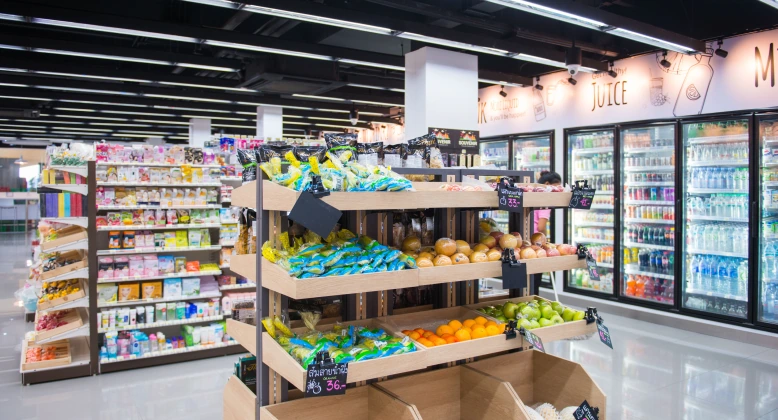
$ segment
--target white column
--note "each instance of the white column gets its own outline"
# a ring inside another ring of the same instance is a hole
[[[257,109],[257,113],[256,132],[257,138],[266,140],[283,138],[283,118],[282,120],[283,111],[281,107],[275,107],[259,106]]]
[[[190,119],[189,134],[189,145],[193,147],[204,147],[205,143],[206,142],[211,140],[211,119]]]
[[[478,104],[478,56],[426,47],[405,55],[405,138],[408,139],[427,134],[430,127],[470,130],[478,130],[477,118]]]

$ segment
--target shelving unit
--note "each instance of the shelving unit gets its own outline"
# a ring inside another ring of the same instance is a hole
[[[402,336],[401,330],[424,319],[426,323],[477,316],[478,290],[476,279],[502,275],[501,262],[494,262],[404,270],[382,273],[297,279],[259,254],[233,255],[229,269],[257,283],[257,318],[279,315],[288,307],[288,300],[344,295],[343,324],[383,329],[393,335]],[[386,220],[385,213],[409,203],[413,208],[440,209],[441,217],[436,217],[436,235],[473,241],[476,234],[478,210],[497,208],[497,193],[493,191],[471,192],[452,192],[439,190],[440,182],[414,183],[415,192],[334,192],[321,199],[345,213],[340,225],[358,234],[366,234],[371,227],[363,222],[367,212],[378,212],[378,221]],[[287,383],[305,390],[306,370],[261,328],[227,319],[227,332],[257,358],[257,394],[247,393],[246,386],[232,378],[225,389],[225,412],[234,418],[253,418],[267,405],[280,403],[287,400]],[[417,342],[415,352],[350,363],[347,383],[357,383],[426,368],[443,363],[453,363],[503,351],[528,348],[523,339],[507,340],[501,335],[427,349]],[[233,190],[232,204],[257,209],[257,247],[269,240],[273,243],[277,240],[272,232],[279,233],[286,229],[281,216],[293,206],[299,193],[266,180],[251,181]],[[392,289],[418,286],[433,284],[439,299],[432,310],[393,316],[390,299]],[[524,193],[524,213],[512,215],[511,220],[521,225],[520,229],[528,238],[533,208],[568,208],[571,193]],[[527,266],[527,288],[513,291],[517,297],[533,289],[533,274],[586,267],[585,261],[574,255],[521,261]],[[545,342],[594,333],[596,325],[581,321],[533,330]],[[377,241],[387,243],[389,239],[379,231]]]

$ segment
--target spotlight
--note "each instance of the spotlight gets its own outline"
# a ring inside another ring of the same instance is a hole
[[[576,86],[577,82],[573,77],[570,77],[567,79],[568,83],[569,83],[574,86],[575,84]]]
[[[352,108],[352,109],[349,113],[349,119],[352,125],[356,125],[359,119],[359,113],[357,109],[356,108]]]
[[[504,91],[504,85],[501,85],[501,91],[499,92],[500,96],[504,97],[503,98],[507,97],[508,94]]]
[[[667,53],[666,49],[663,53],[663,58],[660,62],[660,65],[664,67],[665,68],[670,68],[672,65],[672,63],[667,60]]]
[[[722,49],[723,41],[722,39],[718,40],[718,48],[713,52],[718,56],[724,58],[726,58],[728,54],[728,52],[726,50]]]
[[[613,78],[616,78],[618,75],[618,73],[613,70],[614,63],[613,62],[609,62],[609,69],[607,73]]]
[[[543,91],[543,86],[539,84],[540,79],[538,76],[536,79],[536,83],[534,87],[535,89]]]

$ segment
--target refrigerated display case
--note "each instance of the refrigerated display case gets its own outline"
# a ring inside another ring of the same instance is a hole
[[[482,165],[487,165],[494,164],[499,169],[506,170],[510,169],[510,158],[511,154],[510,147],[511,141],[505,137],[501,139],[481,139],[479,146]]]
[[[571,131],[566,134],[566,145],[568,168],[568,183],[585,180],[597,191],[590,210],[573,210],[567,236],[572,243],[585,245],[596,259],[601,281],[591,281],[586,269],[576,269],[567,274],[566,288],[591,291],[603,295],[612,295],[614,291],[613,285],[614,275],[614,146],[615,131],[612,127],[584,131]]]
[[[778,216],[778,171],[778,115],[771,114],[758,117],[758,143],[762,151],[758,164],[760,168],[760,173],[758,189],[759,195],[759,222],[756,226],[761,230],[758,236],[759,245],[757,249],[759,253],[756,262],[759,268],[757,278],[758,296],[756,311],[757,322],[769,324],[773,326],[778,325]]]
[[[619,290],[621,296],[670,306],[674,305],[675,285],[674,265],[675,241],[675,123],[666,123],[627,128],[620,131],[621,148],[620,152],[621,178],[621,231],[619,259],[621,257],[620,272],[621,283]]]
[[[551,151],[552,133],[545,133],[543,134],[537,134],[517,136],[513,138],[513,145],[512,149],[513,165],[512,169],[516,170],[531,171],[535,172],[535,180],[539,179],[541,171],[551,171]]]
[[[737,319],[746,319],[749,315],[748,274],[750,234],[749,211],[749,184],[750,128],[749,118],[744,118],[683,123],[682,128],[684,157],[682,214],[684,219],[682,236],[685,240],[682,271],[684,282],[682,289],[681,308]]]

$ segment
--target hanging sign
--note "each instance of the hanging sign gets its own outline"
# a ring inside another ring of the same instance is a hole
[[[527,287],[527,268],[525,264],[517,260],[516,258],[514,249],[503,249],[502,264],[502,277],[503,289],[522,289]]]
[[[288,216],[290,219],[312,231],[322,237],[326,238],[333,229],[343,213],[320,199],[314,197],[312,193],[306,191],[301,193],[291,210]]]
[[[583,402],[576,410],[573,414],[574,420],[599,420],[598,415],[599,409],[595,407],[591,407],[585,399]]]
[[[590,280],[593,281],[600,281],[600,277],[597,271],[597,267],[596,262],[592,256],[591,254],[587,254],[586,260],[588,272],[589,272]]]
[[[593,188],[589,188],[588,181],[584,180],[585,181],[576,181],[572,191],[572,196],[569,204],[569,208],[574,209],[578,209],[589,210],[592,205],[596,190]]]
[[[522,328],[521,332],[528,344],[541,352],[546,353],[541,338],[529,330]]]
[[[317,361],[308,365],[307,370],[307,380],[306,384],[305,397],[315,397],[337,395],[345,394],[347,381],[348,367],[348,363],[334,363],[329,357],[325,356],[326,351],[322,351],[317,354]]]
[[[523,190],[514,186],[513,181],[508,178],[502,178],[500,182],[498,183],[496,188],[498,195],[498,209],[515,213],[523,213]]]
[[[613,349],[611,338],[608,328],[604,324],[602,318],[598,317],[597,324],[598,334],[602,343]]]

